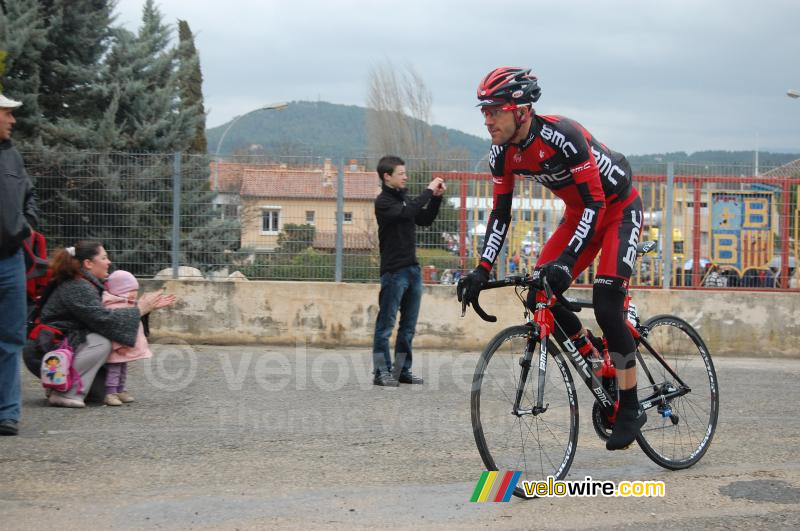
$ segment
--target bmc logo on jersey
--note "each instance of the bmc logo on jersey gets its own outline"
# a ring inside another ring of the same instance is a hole
[[[642,211],[633,210],[631,213],[631,220],[634,226],[632,229],[630,237],[628,241],[629,246],[628,247],[623,261],[633,269],[636,258],[636,249],[640,234],[640,230],[643,219]]]
[[[482,258],[493,264],[503,243],[508,225],[504,224],[500,225],[499,220],[495,220],[491,229],[491,234],[488,236]]]
[[[565,156],[569,158],[568,148],[573,154],[577,154],[577,150],[573,144],[567,140],[563,134],[554,130],[547,125],[543,125],[541,132],[542,138],[551,142],[561,149]]]
[[[571,246],[575,243],[574,251],[578,252],[584,244],[585,239],[590,231],[593,218],[594,220],[595,212],[587,207],[583,212],[581,219],[579,222],[574,234],[571,239],[568,245]]]
[[[613,163],[608,155],[599,151],[599,150],[592,146],[591,150],[596,162],[600,173],[613,185],[619,184],[614,174],[618,174],[621,178],[625,176],[625,172],[617,165]]]
[[[497,145],[493,145],[491,148],[488,159],[489,164],[491,168],[494,168],[496,163],[497,157],[501,152],[503,148]]]
[[[570,170],[572,174],[576,174],[589,169],[592,167],[591,161],[588,161],[572,168]]]
[[[515,177],[526,177],[534,180],[539,183],[544,185],[557,183],[565,180],[571,177],[572,174],[566,170],[561,170],[560,172],[549,174],[543,174],[525,175],[515,174]]]

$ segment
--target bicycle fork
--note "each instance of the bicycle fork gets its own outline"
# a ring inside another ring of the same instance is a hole
[[[519,417],[525,415],[537,415],[546,411],[549,405],[543,403],[544,399],[544,388],[546,376],[548,351],[547,350],[547,337],[542,337],[541,329],[536,323],[532,323],[532,329],[529,336],[523,356],[518,360],[521,367],[520,378],[518,382],[514,404],[512,413]],[[524,393],[525,386],[531,370],[534,357],[534,351],[538,351],[538,384],[536,402],[531,409],[521,409],[520,406]]]
[[[533,318],[530,323],[531,329],[523,356],[518,360],[521,367],[520,378],[518,382],[514,404],[512,413],[518,417],[527,414],[537,415],[546,411],[549,405],[544,403],[544,391],[546,379],[548,352],[547,346],[550,332],[553,328],[554,322],[553,316],[549,309],[548,298],[540,294],[537,294],[537,300]],[[533,356],[536,349],[538,343],[538,381],[536,402],[531,409],[527,410],[520,409],[525,387],[532,365]]]

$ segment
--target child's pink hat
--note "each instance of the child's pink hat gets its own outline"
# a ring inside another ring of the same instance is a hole
[[[138,291],[140,285],[134,275],[129,272],[121,270],[117,270],[110,274],[106,281],[106,288],[111,294],[119,296],[124,296],[131,291]]]

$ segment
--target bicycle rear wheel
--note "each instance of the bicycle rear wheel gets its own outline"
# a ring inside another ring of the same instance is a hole
[[[699,334],[685,320],[669,315],[661,315],[649,319],[644,325],[649,331],[639,347],[640,356],[637,362],[637,390],[640,401],[647,410],[648,420],[637,439],[644,453],[660,466],[673,470],[687,468],[696,463],[706,452],[714,436],[719,410],[719,398],[716,374],[710,354]],[[671,374],[652,352],[648,349],[647,344],[662,357],[675,374]]]
[[[502,331],[493,338],[480,357],[474,376],[471,397],[471,411],[473,430],[477,446],[487,470],[512,470],[521,472],[514,494],[526,499],[522,481],[544,481],[549,475],[561,480],[567,473],[576,452],[578,431],[578,404],[572,378],[561,353],[552,342],[548,342],[549,359],[544,388],[544,401],[545,411],[535,414],[531,412],[536,403],[539,384],[539,342],[531,339],[531,326],[515,326]],[[522,370],[520,361],[527,347],[533,349],[531,367],[523,389],[520,410],[530,412],[517,415],[512,412]]]

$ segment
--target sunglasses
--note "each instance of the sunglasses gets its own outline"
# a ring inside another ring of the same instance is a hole
[[[518,105],[514,103],[510,103],[505,105],[493,107],[487,107],[481,108],[481,114],[486,118],[497,118],[500,112],[506,111],[510,111],[515,110],[521,107],[527,107],[527,105],[518,106]]]

